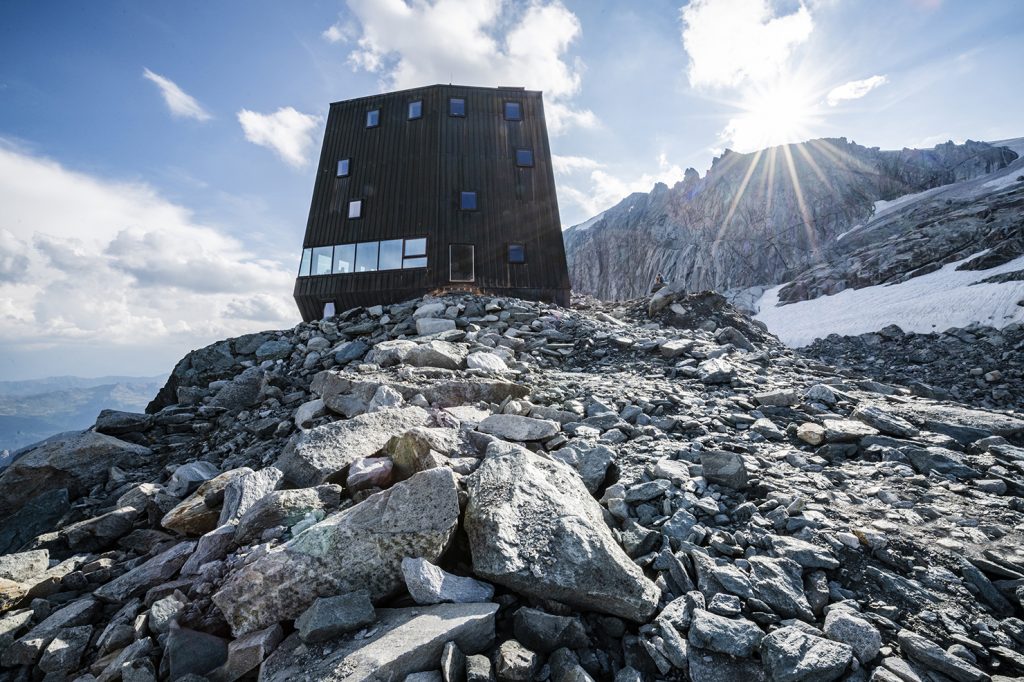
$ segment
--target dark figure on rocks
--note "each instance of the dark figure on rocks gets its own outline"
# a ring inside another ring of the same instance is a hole
[[[658,273],[655,278],[651,288],[650,293],[652,294],[660,290],[665,286],[665,282],[662,274]]]

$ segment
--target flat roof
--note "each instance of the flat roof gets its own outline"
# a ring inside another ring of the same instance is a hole
[[[472,86],[453,84],[434,84],[432,85],[422,86],[400,90],[384,92],[355,98],[331,102],[330,106],[346,103],[355,102],[419,91],[436,88],[447,88],[467,90],[479,90],[497,92],[511,92],[535,94],[542,94],[542,91],[536,90],[528,90],[522,86],[500,86],[496,87]]]

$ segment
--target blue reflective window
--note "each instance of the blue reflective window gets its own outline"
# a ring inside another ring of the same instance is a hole
[[[426,256],[426,238],[414,238],[412,239],[405,239],[405,245],[404,254],[406,257],[417,256]]]
[[[378,269],[382,270],[401,269],[403,256],[403,239],[396,240],[388,240],[380,242],[379,261]]]
[[[356,272],[365,272],[376,271],[378,268],[378,256],[379,242],[365,242],[356,245]]]
[[[312,258],[312,275],[328,275],[332,273],[333,257],[333,246],[314,247]]]
[[[335,246],[334,251],[334,263],[333,274],[345,274],[354,272],[355,266],[355,244],[347,244]]]
[[[516,157],[516,165],[522,167],[534,167],[534,158],[532,149],[516,149],[515,155]]]
[[[460,209],[465,210],[477,210],[477,196],[476,192],[464,191],[460,193]]]
[[[508,249],[508,262],[512,264],[520,264],[525,263],[525,246],[522,244],[509,244]]]
[[[466,102],[464,98],[450,98],[449,103],[449,115],[457,117],[466,117]]]
[[[376,127],[379,125],[380,115],[380,111],[381,110],[377,109],[367,111],[366,118],[366,127],[369,128]]]
[[[348,214],[348,218],[352,219],[356,219],[361,217],[361,200],[353,200],[349,202]]]
[[[345,177],[349,175],[350,167],[350,159],[345,158],[338,161],[337,170],[337,177]]]
[[[303,249],[300,264],[299,277],[305,277],[310,275],[310,269],[312,258],[312,249]]]
[[[419,100],[409,102],[408,107],[408,120],[418,119],[422,117],[422,102],[423,101]]]
[[[504,118],[507,120],[517,121],[522,120],[522,112],[520,103],[516,101],[510,101],[504,103]]]

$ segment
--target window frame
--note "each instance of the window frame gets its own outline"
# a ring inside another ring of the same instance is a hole
[[[532,148],[520,147],[514,149],[515,162],[517,167],[522,168],[531,168],[535,167],[535,156]],[[528,164],[520,162],[519,156],[520,152],[528,152],[530,157]]]
[[[449,117],[460,118],[466,118],[467,114],[467,103],[465,97],[449,97],[448,106],[448,113]],[[454,112],[453,106],[456,101],[461,102],[462,112],[458,114]]]
[[[379,272],[379,263],[380,241],[368,241],[366,242],[360,242],[356,243],[356,256],[354,262],[354,274],[357,274],[371,272]],[[366,244],[372,244],[376,246],[375,251],[376,257],[374,261],[374,268],[369,270],[360,270],[359,246]]]
[[[345,157],[347,158],[338,159],[337,166],[337,172],[336,177],[340,178],[345,177],[349,177],[351,173],[351,157]],[[345,169],[343,173],[341,171],[342,164],[345,164]]]
[[[458,204],[460,211],[471,212],[479,211],[479,203],[478,192],[474,190],[460,190]],[[467,196],[472,196],[472,202],[473,204],[472,208],[465,208],[465,200]]]
[[[377,271],[390,271],[403,269],[404,259],[404,251],[405,247],[404,242],[404,238],[400,238],[396,239],[387,239],[378,241],[378,261]],[[383,254],[383,245],[389,242],[399,242],[398,264],[397,267],[388,267],[386,268],[382,266]]]
[[[363,201],[360,197],[359,199],[351,199],[348,201],[347,220],[357,220],[362,218],[362,205]],[[353,216],[352,213],[353,209],[353,205],[356,205],[357,211],[357,215]]]
[[[355,247],[355,243],[349,243],[345,244],[339,244],[334,246],[334,255],[332,269],[332,274],[339,274],[343,275],[347,274],[351,274],[355,272],[356,251]],[[338,267],[338,266],[342,251],[351,247],[350,269],[342,273]]]
[[[527,260],[526,249],[526,244],[517,242],[515,243],[509,242],[506,249],[507,261],[509,265],[519,265],[526,264]],[[512,249],[517,246],[521,252],[521,260],[513,260],[512,255]]]
[[[414,120],[418,120],[423,118],[423,99],[417,99],[415,100],[409,100],[407,106],[407,120],[411,121]],[[412,105],[419,104],[419,111],[417,115],[413,116],[412,113]]]
[[[300,257],[300,264],[298,277],[309,277],[310,275],[312,263],[312,253],[313,249],[311,248],[304,248]]]
[[[475,282],[475,244],[459,243],[449,243],[449,282],[462,283],[470,283]],[[470,279],[455,279],[453,276],[453,264],[454,266],[453,249],[456,247],[470,247],[470,252],[472,264],[472,270]]]
[[[504,100],[503,105],[503,118],[507,121],[523,121],[523,111],[522,102],[518,100]],[[516,105],[519,114],[515,117],[508,117],[508,105]]]
[[[365,121],[367,129],[377,128],[380,124],[380,118],[381,110],[378,106],[378,108],[366,110],[366,114]],[[374,122],[371,125],[370,118],[372,114],[376,114]]]
[[[425,234],[421,236],[416,236],[403,239],[402,266],[401,270],[408,270],[424,268],[428,267],[429,261],[429,257],[427,252],[428,246],[428,238]],[[411,254],[408,248],[409,242],[422,239],[424,243],[422,253]],[[422,261],[423,264],[407,265],[407,262],[414,261]]]
[[[312,250],[310,276],[327,276],[333,274],[334,258],[334,245],[323,245],[325,246],[313,247]],[[316,267],[317,251],[319,250],[329,250],[329,267],[327,268],[328,272],[315,272]]]

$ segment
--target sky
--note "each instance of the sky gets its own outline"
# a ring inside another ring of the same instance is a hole
[[[646,0],[349,0],[284,3],[267,0],[226,0],[211,3],[95,2],[8,0],[0,5],[0,381],[54,376],[153,375],[167,372],[189,350],[250,331],[292,327],[300,318],[291,296],[329,102],[390,90],[446,82],[481,86],[516,85],[543,90],[563,226],[580,223],[634,192],[679,180],[688,166],[704,174],[716,154],[820,137],[840,137],[883,148],[929,147],[949,139],[996,140],[1024,135],[1024,90],[1018,86],[1024,55],[1024,13],[1018,0]]]

